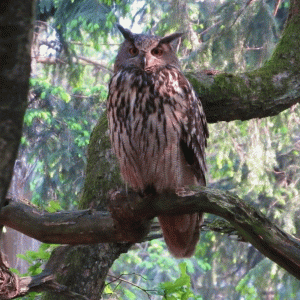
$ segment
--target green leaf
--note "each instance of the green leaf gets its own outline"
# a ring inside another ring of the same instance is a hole
[[[21,274],[19,270],[14,268],[9,268],[10,271],[18,275],[19,276],[21,276]]]
[[[47,207],[45,208],[48,212],[52,213],[62,210],[62,208],[59,202],[57,201],[53,201],[53,200],[49,202]]]
[[[67,103],[69,103],[71,99],[71,96],[67,93],[62,93],[60,94],[63,101]]]
[[[114,290],[113,292],[113,289],[112,289],[110,284],[106,284],[106,285],[103,292],[105,294],[113,294]]]
[[[43,91],[40,96],[41,99],[45,99],[46,97],[46,93],[47,92]]]

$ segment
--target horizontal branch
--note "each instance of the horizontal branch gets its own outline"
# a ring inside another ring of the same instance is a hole
[[[107,216],[102,212],[92,210],[72,211],[67,211],[52,213],[38,211],[35,207],[9,199],[8,198],[9,204],[3,207],[0,216],[0,222],[1,224],[12,228],[44,243],[65,244],[88,244],[113,241],[120,241],[118,234],[114,229],[114,220],[109,216]]]
[[[186,73],[187,77],[193,85],[203,104],[208,123],[215,123],[219,121],[247,120],[255,118],[262,118],[276,115],[300,102],[300,73],[293,73],[289,71],[281,71],[271,74],[265,67],[254,72],[235,75],[224,73],[218,73],[205,71],[196,73]]]
[[[232,224],[245,241],[249,242],[263,254],[284,268],[300,280],[300,245],[299,240],[281,230],[254,208],[237,197],[227,192],[200,187],[190,190],[182,190],[180,194],[162,194],[155,197],[151,196],[142,199],[137,193],[131,193],[115,192],[111,194],[109,199],[111,215],[102,212],[91,210],[52,213],[40,212],[34,208],[23,203],[11,201],[3,209],[0,215],[0,223],[13,228],[27,235],[47,243],[74,244],[83,244],[105,242],[136,242],[141,241],[149,230],[149,220],[158,215],[191,213],[199,211],[211,213],[224,218]]]
[[[241,74],[233,74],[210,72],[206,71],[198,72],[189,72],[185,74],[192,84],[200,97],[203,104],[208,122],[213,123],[219,121],[246,120],[254,118],[260,118],[277,115],[284,110],[300,102],[300,56],[299,52],[300,44],[300,21],[300,9],[298,1],[291,1],[291,8],[289,18],[281,38],[271,58],[266,62],[262,68]]]

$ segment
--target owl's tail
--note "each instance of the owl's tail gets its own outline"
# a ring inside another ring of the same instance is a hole
[[[179,258],[190,257],[194,254],[195,248],[199,239],[200,230],[200,226],[202,222],[202,214],[196,213],[192,214],[186,214],[182,215],[170,216],[166,215],[158,217],[160,225],[162,229],[164,238],[169,250],[175,258]]]

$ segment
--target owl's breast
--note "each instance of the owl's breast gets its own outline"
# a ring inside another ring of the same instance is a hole
[[[187,104],[182,101],[184,91],[180,86],[176,77],[176,73],[164,72],[149,73],[136,71],[120,71],[111,79],[108,102],[107,106],[111,139],[114,151],[118,158],[124,179],[131,184],[131,186],[142,190],[148,185],[154,184],[159,187],[159,184],[172,186],[176,185],[175,178],[180,178],[180,156],[179,147],[182,125],[187,119]],[[163,182],[168,179],[170,183]]]

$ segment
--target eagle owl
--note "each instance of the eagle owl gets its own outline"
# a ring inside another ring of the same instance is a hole
[[[191,85],[181,72],[174,45],[183,33],[175,33],[162,38],[157,36],[133,33],[129,30],[117,25],[125,39],[119,50],[114,67],[114,74],[110,82],[107,108],[111,143],[118,159],[123,179],[136,191],[142,194],[153,193],[160,193],[164,191],[175,191],[187,185],[205,185],[205,150],[208,133],[206,118],[200,101]],[[199,229],[203,214],[196,213],[171,216],[158,216],[159,222],[162,229],[165,241],[171,253],[176,257],[189,257],[193,254],[199,238]]]

